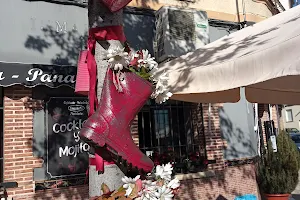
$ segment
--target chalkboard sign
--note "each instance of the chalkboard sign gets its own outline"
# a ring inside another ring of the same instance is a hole
[[[88,102],[87,98],[75,97],[69,97],[65,98],[57,97],[53,97],[47,102],[46,106],[48,114],[47,117],[47,173],[52,177],[61,177],[85,174],[89,164],[88,157],[89,145],[80,140],[79,132],[88,116],[87,110]]]

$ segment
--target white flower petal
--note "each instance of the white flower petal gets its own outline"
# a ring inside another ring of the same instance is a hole
[[[179,187],[180,185],[179,180],[176,178],[172,180],[168,183],[167,187],[173,189],[175,189]]]
[[[128,196],[132,193],[133,189],[134,188],[128,187],[126,190],[126,194],[124,195]]]
[[[134,179],[134,181],[138,181],[136,180],[140,179],[140,175],[137,175]]]
[[[112,57],[110,58],[109,58],[108,62],[112,63],[112,61],[113,63],[115,59]]]

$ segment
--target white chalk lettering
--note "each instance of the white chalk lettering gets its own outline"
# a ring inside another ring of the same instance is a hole
[[[62,124],[56,123],[52,126],[52,129],[54,133],[62,133],[69,132],[81,129],[83,125],[85,122],[85,120],[79,119],[78,121],[74,120],[73,121],[66,124]]]
[[[82,142],[73,146],[66,146],[63,148],[64,147],[59,147],[59,157],[61,158],[63,156],[72,156],[77,157],[77,155],[81,153],[88,152],[90,148],[90,146],[86,143],[82,143]]]

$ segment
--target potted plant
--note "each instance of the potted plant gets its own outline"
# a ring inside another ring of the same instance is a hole
[[[271,141],[268,142],[268,148],[264,154],[261,158],[258,164],[258,171],[257,176],[258,180],[258,184],[262,192],[267,200],[288,200],[291,193],[295,188],[298,182],[298,173],[300,166],[300,158],[298,150],[295,144],[291,139],[289,135],[285,132],[280,132],[276,139],[277,147],[277,152],[274,152]]]

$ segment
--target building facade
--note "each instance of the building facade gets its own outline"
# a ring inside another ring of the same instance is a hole
[[[13,0],[0,2],[0,26],[9,28],[0,32],[0,81],[2,98],[0,104],[0,109],[2,116],[0,160],[0,182],[16,181],[19,187],[8,190],[9,196],[15,199],[88,199],[88,186],[85,179],[88,146],[78,140],[77,133],[87,116],[86,111],[87,98],[74,94],[74,82],[76,74],[76,64],[79,51],[85,47],[88,26],[86,4],[81,1],[66,1],[62,4],[57,1],[34,1]],[[253,106],[243,99],[237,104],[195,104],[175,101],[171,101],[161,106],[149,101],[137,116],[132,126],[132,137],[140,149],[157,161],[172,159],[176,161],[176,176],[181,180],[182,189],[178,199],[232,199],[236,196],[248,193],[258,195],[255,174],[255,158],[258,152],[257,145],[257,137],[254,132]],[[133,0],[124,11],[124,21],[125,33],[131,46],[136,49],[143,48],[153,52],[153,41],[155,30],[155,11],[164,5],[194,8],[206,11],[209,19],[209,31],[210,43],[245,26],[259,22],[279,12],[270,0],[253,1],[249,0],[239,1],[213,1],[208,0],[198,1],[161,1]],[[263,121],[268,121],[267,111],[262,105],[260,117]]]
[[[283,128],[288,130],[292,132],[298,132],[300,129],[300,115],[299,117],[300,110],[300,106],[298,105],[284,105],[282,111],[282,116]]]

